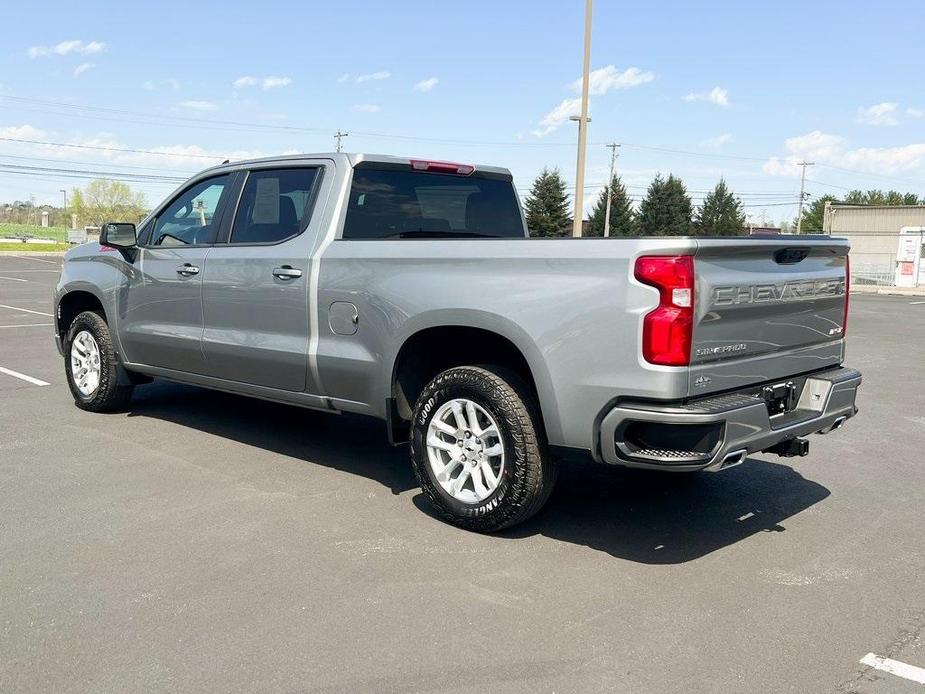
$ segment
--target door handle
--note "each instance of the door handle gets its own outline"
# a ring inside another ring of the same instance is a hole
[[[302,276],[302,270],[286,265],[275,268],[273,271],[273,275],[278,278],[284,280],[288,280],[300,277]]]
[[[200,268],[189,263],[185,263],[182,267],[177,268],[176,272],[181,275],[186,276],[190,276],[198,274],[200,272]]]

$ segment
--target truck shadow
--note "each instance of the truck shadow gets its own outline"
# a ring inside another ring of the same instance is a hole
[[[154,383],[137,388],[128,410],[128,417],[147,417],[167,421],[308,463],[320,465],[374,480],[397,494],[419,488],[408,461],[407,448],[389,446],[384,424],[372,418],[354,415],[337,415],[179,384],[156,379]]]
[[[641,471],[567,461],[561,464],[558,484],[545,508],[534,519],[498,535],[512,540],[538,535],[593,548],[619,558],[646,564],[676,564],[694,560],[761,532],[783,532],[782,522],[826,498],[830,490],[806,478],[787,465],[751,458],[741,465],[717,474],[704,473],[689,475]],[[137,389],[128,415],[162,419],[278,454],[374,480],[397,494],[418,488],[404,447],[393,448],[388,444],[383,423],[367,417],[323,413],[187,386],[160,381]],[[417,493],[412,502],[426,514],[434,516],[425,495]]]
[[[619,558],[646,564],[679,564],[699,558],[758,533],[785,531],[782,522],[830,496],[827,488],[804,477],[787,465],[751,458],[742,464],[719,473],[673,474],[566,462],[561,466],[558,484],[545,508],[534,519],[501,534],[510,538],[522,538],[537,534],[593,548]]]

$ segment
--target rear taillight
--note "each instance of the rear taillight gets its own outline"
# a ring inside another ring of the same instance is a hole
[[[844,313],[842,331],[842,336],[845,337],[847,330],[847,326],[850,297],[850,256],[846,255],[845,262],[845,290]]]
[[[642,352],[646,361],[653,364],[672,366],[689,366],[692,339],[694,295],[694,265],[692,256],[645,256],[637,259],[634,273],[637,281],[658,288],[660,297],[659,306],[644,317]]]
[[[440,173],[444,173],[462,175],[469,175],[474,172],[475,167],[471,165],[440,161],[420,160],[410,160],[410,164],[414,170]]]

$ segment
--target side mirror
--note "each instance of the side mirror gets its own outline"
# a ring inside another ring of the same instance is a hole
[[[130,249],[135,247],[137,243],[137,236],[135,224],[130,223],[106,223],[102,226],[99,242],[101,246],[107,246],[119,249]]]

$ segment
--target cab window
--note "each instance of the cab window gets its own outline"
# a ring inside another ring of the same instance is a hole
[[[215,228],[219,221],[216,215],[228,187],[231,176],[227,174],[198,182],[182,193],[157,216],[148,246],[180,246],[209,244],[214,240],[217,229]]]
[[[290,168],[251,171],[248,176],[235,217],[230,239],[230,244],[261,244],[278,243],[298,235],[306,228],[309,220],[314,187],[318,174],[318,168]]]

